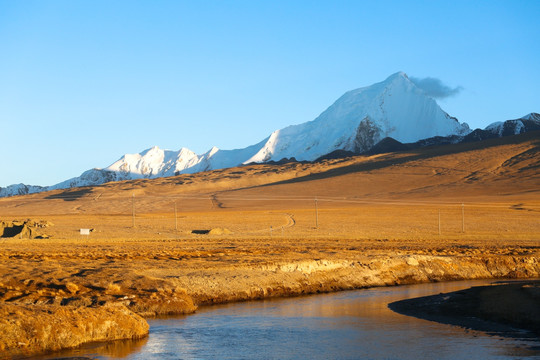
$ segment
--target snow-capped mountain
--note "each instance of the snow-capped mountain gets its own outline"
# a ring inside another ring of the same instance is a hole
[[[79,176],[49,187],[28,186],[21,184],[0,188],[0,196],[10,196],[57,189],[93,185],[114,181],[171,176],[182,173],[193,173],[216,169],[232,167],[255,162],[279,161],[285,158],[292,158],[311,161],[337,150],[359,153],[368,151],[381,140],[390,137],[402,143],[412,143],[426,138],[456,136],[463,137],[472,132],[466,123],[460,123],[441,109],[435,101],[409,80],[405,73],[399,72],[388,77],[385,81],[347,92],[313,121],[287,127],[273,132],[269,137],[254,145],[242,149],[222,150],[214,147],[204,154],[199,155],[183,147],[179,151],[163,150],[156,146],[137,154],[126,154],[105,169],[91,169]],[[533,114],[519,120],[540,124],[539,114]],[[490,132],[500,132],[501,136],[505,132],[498,130],[507,123],[495,123],[488,127]]]
[[[0,187],[0,197],[6,197],[36,193],[49,190],[49,188],[47,187],[31,185],[27,185],[20,183],[21,184],[16,184],[8,186],[4,188]]]
[[[536,113],[531,113],[527,115],[518,119],[512,120],[508,120],[504,122],[496,122],[489,125],[484,130],[487,131],[498,136],[498,137],[505,136],[515,135],[526,132],[536,130],[540,130],[540,114]]]
[[[428,146],[436,146],[480,141],[494,138],[498,138],[506,136],[518,135],[530,131],[540,131],[540,114],[535,113],[531,113],[521,118],[500,122],[496,122],[491,124],[484,129],[476,129],[465,135],[460,135],[438,136],[422,139],[413,143],[402,143],[390,137],[383,139],[369,150],[368,153],[371,154],[410,150]]]
[[[477,141],[506,136],[516,135],[527,132],[540,130],[540,114],[536,113],[530,113],[518,119],[508,120],[501,122],[495,122],[489,125],[484,129],[476,129],[468,134],[462,139],[459,140],[462,142],[468,142]]]
[[[381,83],[351,91],[345,94],[313,121],[274,131],[270,136],[259,143],[243,149],[229,150],[222,150],[215,148],[200,156],[185,148],[178,151],[163,150],[156,147],[146,150],[139,154],[127,154],[104,170],[116,173],[117,179],[121,180],[145,177],[152,178],[231,167],[254,162],[278,161],[284,158],[295,158],[299,160],[313,160],[336,150],[345,150],[355,152],[366,151],[383,138],[390,136],[401,142],[411,142],[434,136],[462,135],[471,131],[466,124],[461,124],[442,110],[432,98],[426,96],[421,89],[412,83],[404,73],[400,72],[391,76]]]
[[[336,150],[359,152],[367,151],[379,141],[386,137],[391,137],[401,142],[412,142],[425,138],[436,136],[460,135],[471,132],[467,124],[462,124],[442,110],[432,98],[425,95],[423,91],[410,81],[405,73],[400,72],[392,75],[384,81],[370,86],[350,91],[345,94],[313,121],[302,124],[290,126],[274,132],[265,142],[261,149],[246,162],[259,162],[294,157],[298,160],[312,160]]]

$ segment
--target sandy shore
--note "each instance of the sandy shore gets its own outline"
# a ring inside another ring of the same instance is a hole
[[[540,338],[540,280],[534,281],[523,281],[506,283],[502,282],[488,286],[481,286],[455,292],[399,301],[389,304],[390,309],[403,314],[425,319],[464,327],[506,336],[527,336],[522,330],[530,332],[532,336]]]

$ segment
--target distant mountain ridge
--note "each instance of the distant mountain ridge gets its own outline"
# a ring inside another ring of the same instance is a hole
[[[540,130],[540,114],[535,113],[531,113],[519,119],[509,120],[502,122],[492,123],[484,129],[476,129],[465,135],[461,135],[439,136],[423,139],[413,143],[402,143],[390,137],[384,139],[370,149],[367,153],[372,154],[410,150],[422,147],[431,146],[454,144],[479,141],[495,138],[522,134],[527,132]]]
[[[0,197],[26,194],[50,190],[102,184],[106,182],[172,176],[183,173],[193,173],[254,163],[275,162],[293,158],[299,161],[313,161],[327,155],[340,153],[353,154],[380,151],[406,143],[417,143],[421,146],[432,145],[443,142],[460,142],[469,139],[473,141],[529,131],[540,127],[540,115],[532,113],[520,119],[494,123],[483,130],[479,129],[472,131],[466,123],[462,123],[442,110],[435,101],[409,80],[405,73],[399,72],[388,77],[385,81],[347,92],[313,121],[287,127],[273,132],[269,137],[254,145],[242,149],[222,150],[215,147],[200,156],[185,147],[177,151],[163,150],[156,146],[137,154],[127,154],[106,168],[86,170],[82,175],[48,187],[17,184],[0,189]]]

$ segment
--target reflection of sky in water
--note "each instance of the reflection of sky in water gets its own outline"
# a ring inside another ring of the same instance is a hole
[[[130,351],[95,350],[86,354],[99,354],[103,358],[158,359],[296,359],[300,358],[321,359],[480,359],[486,358],[505,359],[531,355],[540,357],[540,349],[531,352],[528,345],[540,345],[523,340],[502,338],[447,325],[439,324],[394,313],[386,307],[389,302],[407,298],[452,291],[477,285],[483,282],[458,282],[371,289],[305,297],[233,304],[202,308],[194,315],[165,319],[150,320],[151,334],[147,341],[128,344]],[[75,355],[84,355],[84,349]]]

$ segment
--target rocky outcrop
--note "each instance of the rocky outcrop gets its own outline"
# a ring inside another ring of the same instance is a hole
[[[26,220],[22,221],[0,221],[0,238],[12,238],[29,239],[39,237],[44,237],[45,235],[40,235],[38,230],[52,225],[51,223],[44,221],[40,221],[38,222],[30,220]]]
[[[353,151],[357,153],[362,153],[371,149],[381,138],[381,129],[367,116],[361,120],[356,130],[356,135],[354,141]]]

